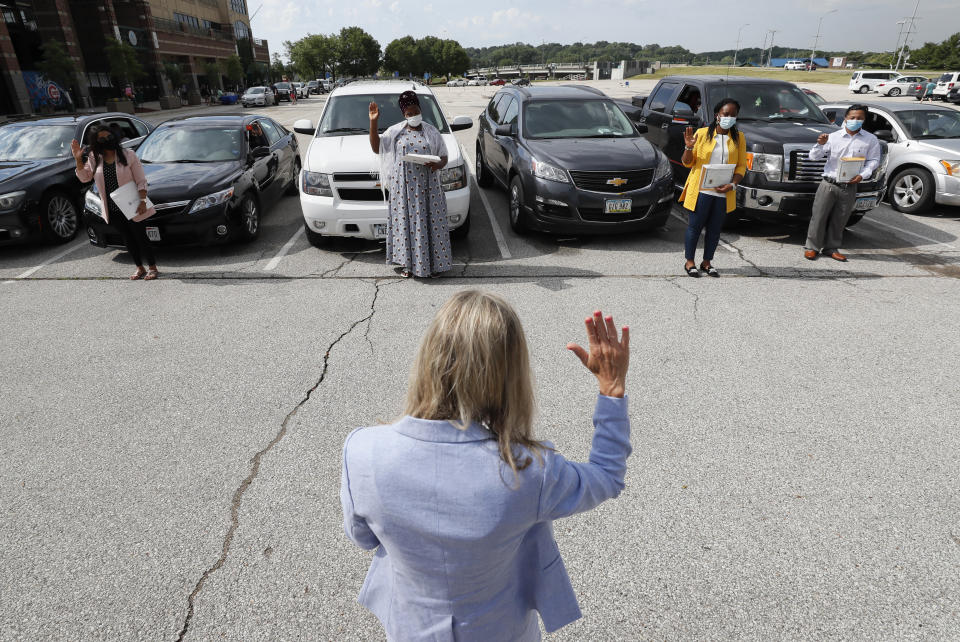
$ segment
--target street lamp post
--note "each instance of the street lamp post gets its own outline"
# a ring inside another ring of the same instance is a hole
[[[733,62],[733,67],[736,67],[738,54],[740,46],[741,40],[741,34],[744,27],[749,26],[749,23],[744,23],[746,24],[741,25],[738,31],[737,41],[734,59]]]
[[[838,9],[833,9],[820,16],[818,23],[818,27],[813,48],[811,52],[810,61],[810,68],[813,69],[816,49],[818,45],[821,29],[823,19],[827,16],[838,11]]]

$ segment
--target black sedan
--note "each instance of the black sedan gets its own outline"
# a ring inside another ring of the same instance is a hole
[[[0,124],[0,245],[18,243],[39,239],[52,243],[64,243],[74,238],[80,225],[83,192],[86,188],[75,176],[75,164],[70,147],[73,139],[87,143],[88,133],[93,124],[117,127],[124,136],[123,145],[136,148],[153,127],[139,119],[122,113],[102,114],[16,120]]]
[[[651,229],[663,225],[669,215],[673,196],[672,173],[667,157],[646,141],[618,104],[597,89],[581,86],[563,86],[546,88],[505,87],[498,92],[481,115],[476,150],[476,179],[481,187],[498,182],[509,190],[511,226],[518,234],[530,229],[550,232],[576,234],[618,233]]]
[[[220,115],[178,118],[163,123],[145,139],[138,151],[148,182],[148,196],[158,212],[146,221],[147,237],[157,244],[206,244],[234,240],[249,241],[259,236],[261,215],[284,195],[297,193],[297,180],[301,165],[297,141],[294,135],[270,118],[252,115]],[[121,236],[100,217],[101,206],[93,188],[89,191],[85,200],[85,219],[91,244],[102,247],[123,245]]]

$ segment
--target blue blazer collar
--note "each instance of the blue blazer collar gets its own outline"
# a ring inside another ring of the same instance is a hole
[[[470,442],[489,440],[496,440],[496,435],[481,424],[474,422],[462,430],[447,420],[429,420],[406,416],[393,426],[396,431],[406,436],[423,441],[447,443]]]

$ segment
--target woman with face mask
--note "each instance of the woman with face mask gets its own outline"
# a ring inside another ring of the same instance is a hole
[[[101,203],[101,215],[123,238],[128,252],[137,266],[136,272],[130,276],[131,280],[155,280],[159,275],[151,244],[146,235],[146,228],[143,221],[156,213],[153,207],[147,208],[147,183],[141,162],[134,151],[122,147],[118,132],[104,126],[94,125],[90,132],[91,147],[84,161],[84,151],[77,140],[72,141],[71,150],[76,162],[76,175],[83,184],[94,180]],[[140,199],[136,215],[132,220],[128,219],[109,195],[130,181],[136,183]],[[144,268],[144,261],[149,266],[149,270]]]
[[[705,273],[713,277],[719,277],[719,271],[713,266],[712,262],[726,215],[736,208],[735,186],[743,179],[746,169],[746,139],[735,126],[740,107],[739,103],[731,98],[724,98],[714,108],[715,120],[708,126],[694,131],[692,127],[687,127],[684,133],[685,149],[681,160],[684,166],[690,169],[680,201],[689,212],[688,226],[685,237],[685,261],[684,269],[688,276],[698,277]],[[711,189],[701,188],[703,165],[727,164],[733,166],[733,176],[730,182]],[[706,228],[702,263],[698,271],[695,261],[695,254],[700,234]]]
[[[447,151],[438,129],[423,119],[419,102],[415,91],[404,91],[399,98],[399,106],[404,119],[379,133],[379,106],[374,102],[369,103],[370,141],[372,150],[379,155],[381,182],[388,196],[388,214],[386,248],[386,263],[396,265],[401,277],[434,277],[452,268],[452,256],[445,197],[440,180],[440,172],[447,162]],[[406,154],[430,155],[439,157],[439,161],[423,164],[402,160]]]

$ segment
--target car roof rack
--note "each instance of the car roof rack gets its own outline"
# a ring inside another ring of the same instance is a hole
[[[601,90],[597,88],[585,85],[575,84],[564,84],[563,87],[573,88],[581,90],[587,91],[596,95],[605,96],[607,95]]]

